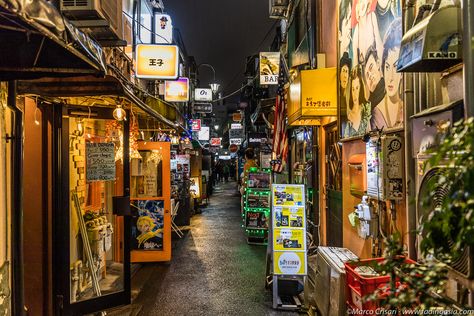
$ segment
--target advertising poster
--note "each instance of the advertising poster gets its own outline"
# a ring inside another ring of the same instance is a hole
[[[396,71],[402,34],[401,0],[341,0],[339,4],[339,22],[338,26],[339,40],[338,70],[339,104],[339,109],[341,125],[341,137],[346,138],[362,136],[368,132],[383,128],[385,130],[403,128],[403,103],[401,79],[402,75]]]
[[[306,275],[306,233],[304,185],[274,184],[272,187],[272,229],[273,263],[274,275]]]
[[[164,202],[163,200],[136,200],[132,202],[132,209],[137,212],[137,216],[134,216],[132,222],[132,250],[163,250]]]
[[[280,52],[261,52],[260,55],[260,85],[274,85],[278,84],[278,78],[280,70]]]

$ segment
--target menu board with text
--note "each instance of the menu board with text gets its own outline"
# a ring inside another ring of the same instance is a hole
[[[275,275],[306,275],[306,264],[307,260],[306,251],[306,232],[305,209],[305,192],[304,185],[272,184],[272,227],[273,259],[273,270]]]

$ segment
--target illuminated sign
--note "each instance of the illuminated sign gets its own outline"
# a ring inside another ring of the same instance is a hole
[[[198,133],[198,140],[209,141],[210,135],[210,128],[207,126],[202,126],[199,132]]]
[[[172,102],[185,102],[189,101],[189,78],[183,77],[177,80],[173,81],[165,81],[165,96],[164,94],[165,101]]]
[[[193,119],[192,122],[192,131],[200,131],[201,129],[201,120],[199,119]]]
[[[136,65],[135,74],[137,78],[148,79],[175,79],[178,77],[179,57],[179,50],[178,46],[172,45],[160,45],[138,44],[136,47]]]
[[[193,106],[194,113],[212,113],[212,104],[210,103],[194,103]]]
[[[212,91],[211,89],[203,88],[195,88],[195,95],[194,97],[195,101],[212,101]]]
[[[242,115],[239,111],[238,113],[233,113],[232,115],[233,121],[238,122],[240,122],[242,119]]]
[[[229,138],[230,145],[241,145],[242,143],[242,139],[240,138],[231,138],[230,140]]]
[[[211,138],[210,143],[211,146],[220,146],[221,144],[221,139],[219,138]]]
[[[243,128],[242,125],[243,124],[237,123],[231,123],[231,129],[241,129]]]
[[[171,44],[172,42],[172,33],[173,31],[172,20],[170,16],[166,14],[156,14],[155,17],[155,42],[161,44]]]
[[[278,85],[278,78],[280,70],[280,52],[261,52],[260,55],[259,62],[260,66],[259,70],[260,74],[260,85]]]
[[[336,80],[337,76],[335,67],[329,68],[306,70],[301,71],[301,96],[302,116],[337,116],[337,85]]]

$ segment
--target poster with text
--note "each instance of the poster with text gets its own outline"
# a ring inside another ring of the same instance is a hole
[[[304,185],[276,184],[272,184],[272,235],[273,267],[275,275],[306,275],[306,232],[305,209],[305,192]]]
[[[342,138],[360,137],[367,133],[378,129],[389,130],[403,128],[403,113],[404,105],[402,95],[402,75],[396,71],[402,34],[401,0],[339,0],[339,20],[338,29],[339,33],[338,64],[339,109],[341,133]]]

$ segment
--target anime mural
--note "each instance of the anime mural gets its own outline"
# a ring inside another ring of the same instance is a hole
[[[132,205],[137,212],[138,216],[134,216],[132,223],[132,249],[137,250],[163,250],[163,235],[164,213],[164,200],[135,200]]]
[[[339,0],[339,63],[338,67],[339,75],[339,100],[341,128],[341,138],[362,136],[368,132],[382,129],[385,130],[401,128],[403,124],[403,105],[401,81],[402,75],[396,72],[402,34],[401,5],[400,0]]]

